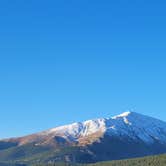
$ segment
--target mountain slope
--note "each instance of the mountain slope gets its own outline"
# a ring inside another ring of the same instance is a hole
[[[82,165],[78,164],[71,164],[71,165],[64,163],[51,164],[48,165],[44,164],[35,164],[32,166],[165,166],[166,164],[166,155],[158,155],[156,156],[150,156],[142,158],[137,158],[126,160],[110,161],[104,162],[100,162],[92,164],[80,164]]]
[[[85,162],[93,162],[109,160],[114,160],[127,158],[138,157],[149,155],[165,153],[166,151],[166,122],[161,121],[157,119],[146,116],[133,112],[126,112],[111,118],[102,118],[94,120],[90,120],[83,122],[75,123],[68,125],[58,127],[35,134],[23,137],[17,138],[6,139],[0,141],[0,161],[7,160],[16,160],[25,161],[28,157],[28,161],[33,162],[37,161],[48,162],[52,161],[53,162],[59,161],[76,162],[84,163]],[[44,155],[44,157],[40,157]]]

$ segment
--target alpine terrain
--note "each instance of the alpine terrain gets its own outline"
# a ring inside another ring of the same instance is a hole
[[[103,118],[81,122],[71,124],[54,128],[38,133],[22,137],[6,139],[0,140],[0,162],[4,162],[8,161],[21,163],[52,163],[61,161],[75,163],[90,163],[94,162],[111,160],[115,160],[139,157],[158,154],[166,153],[166,122],[161,121],[157,119],[143,115],[133,112],[125,112],[121,114],[110,118]]]

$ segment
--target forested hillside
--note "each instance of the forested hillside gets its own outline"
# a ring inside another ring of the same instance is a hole
[[[107,162],[101,162],[93,164],[81,164],[83,165],[75,164],[62,163],[60,164],[61,163],[51,164],[36,164],[32,166],[166,166],[166,155],[160,155],[158,156],[152,156],[143,158],[131,159],[127,160],[123,160]]]

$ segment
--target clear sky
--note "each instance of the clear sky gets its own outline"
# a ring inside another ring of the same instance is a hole
[[[156,117],[166,121],[166,16],[166,4],[165,0],[92,0],[47,0],[6,0],[0,2],[0,114],[0,138],[23,135],[60,125],[66,124],[77,121],[81,121],[93,118],[104,117],[109,117],[131,109],[136,112]]]

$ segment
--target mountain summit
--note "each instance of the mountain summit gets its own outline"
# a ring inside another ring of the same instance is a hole
[[[2,158],[0,157],[0,160],[7,159],[11,160],[26,158],[28,155],[28,158],[33,158],[35,161],[34,155],[36,156],[36,160],[41,160],[40,156],[45,153],[51,154],[46,157],[45,161],[61,161],[92,162],[108,160],[111,160],[135,157],[164,153],[166,152],[166,122],[161,121],[157,119],[147,116],[133,112],[125,112],[121,114],[110,118],[102,118],[80,122],[75,123],[63,126],[53,128],[42,132],[30,135],[23,137],[7,139],[0,141],[0,156],[5,156]],[[16,155],[14,154],[19,151],[21,151],[17,157],[10,157]],[[32,150],[28,148],[30,146]],[[6,151],[8,152],[6,155]]]

